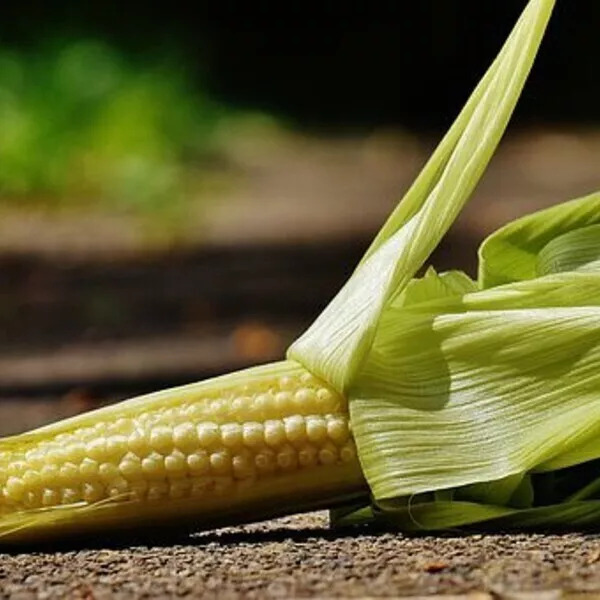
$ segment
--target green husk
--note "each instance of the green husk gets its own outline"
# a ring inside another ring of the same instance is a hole
[[[598,394],[600,387],[600,278],[570,273],[458,296],[452,296],[407,307],[390,307],[383,318],[369,357],[353,387],[350,411],[363,469],[375,497],[380,499],[498,479],[526,471],[577,447],[596,434],[600,417]]]
[[[479,283],[482,289],[513,282],[531,279],[554,272],[574,270],[593,270],[600,271],[600,267],[597,263],[599,256],[598,246],[600,218],[600,192],[561,204],[522,218],[501,228],[486,239],[479,249]]]
[[[349,395],[351,418],[362,467],[373,496],[373,506],[334,514],[334,523],[382,520],[405,529],[458,527],[480,523],[525,527],[590,524],[598,517],[594,496],[600,497],[596,461],[600,456],[600,194],[595,194],[522,218],[491,235],[481,246],[478,282],[456,272],[438,274],[430,268],[422,278],[413,277],[467,199],[498,142],[532,62],[554,3],[531,1],[500,54],[411,189],[383,227],[346,286],[303,337],[290,350],[290,354]],[[559,492],[565,481],[575,481],[579,488],[566,495]],[[583,462],[591,466],[585,473],[572,471]]]
[[[364,506],[349,513],[332,515],[339,526],[375,520],[405,530],[435,530],[478,526],[493,529],[590,528],[600,526],[600,270],[597,263],[600,252],[600,192],[521,218],[491,235],[481,246],[478,289],[454,290],[432,286],[433,270],[407,287],[418,301],[407,303],[403,295],[390,304],[382,318],[371,352],[354,386],[351,401],[351,415],[363,467],[374,498],[370,512]],[[428,293],[414,294],[421,285]]]
[[[406,531],[477,530],[493,531],[522,530],[541,530],[552,529],[561,530],[582,529],[596,529],[600,524],[600,500],[573,502],[521,510],[496,505],[457,501],[451,502],[424,502],[408,506],[394,507],[387,506],[383,510],[363,508],[336,518],[335,522],[338,527],[353,526],[367,523],[379,523]]]
[[[351,393],[352,384],[368,355],[379,327],[379,322],[390,302],[404,290],[454,221],[482,175],[498,144],[513,111],[533,62],[554,5],[554,0],[531,0],[499,54],[467,102],[457,119],[400,203],[383,226],[350,279],[312,325],[288,350],[288,357],[302,363],[311,371],[325,379],[341,392]]]
[[[351,420],[362,467],[372,493],[372,505],[332,515],[336,523],[382,520],[405,529],[458,527],[481,523],[520,527],[565,526],[596,522],[597,460],[600,456],[600,194],[595,194],[522,218],[491,235],[481,246],[478,281],[474,282],[458,272],[438,274],[430,268],[421,279],[414,276],[465,203],[497,145],[529,71],[553,7],[553,1],[530,1],[506,44],[427,165],[371,245],[352,277],[308,331],[290,348],[289,355],[334,385],[349,397]],[[582,462],[591,467],[583,473],[574,471]],[[570,494],[560,492],[570,481]]]

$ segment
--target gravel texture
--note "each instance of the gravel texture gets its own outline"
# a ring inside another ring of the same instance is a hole
[[[356,532],[328,530],[326,513],[315,513],[241,528],[233,528],[181,538],[155,539],[150,543],[133,540],[131,546],[96,540],[92,547],[64,548],[32,553],[0,554],[0,597],[20,600],[78,598],[87,600],[145,598],[232,598],[435,597],[439,594],[469,600],[512,599],[600,598],[594,591],[600,591],[600,537],[595,535],[510,535],[426,536],[412,537],[366,529]]]

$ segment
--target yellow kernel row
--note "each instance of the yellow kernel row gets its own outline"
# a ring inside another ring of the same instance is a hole
[[[239,481],[230,476],[218,476],[214,477],[196,477],[172,481],[168,480],[162,480],[149,482],[141,481],[130,484],[122,480],[116,480],[107,485],[97,481],[87,482],[78,486],[60,488],[50,487],[29,490],[23,487],[22,483],[11,478],[7,484],[5,496],[10,498],[15,504],[20,503],[23,508],[31,509],[79,503],[86,503],[91,504],[110,497],[116,501],[133,501],[156,500],[166,498],[178,499],[193,496],[201,496],[210,492],[219,493],[245,487],[248,483]]]
[[[140,422],[172,423],[188,419],[192,421],[214,420],[220,423],[228,421],[235,421],[239,423],[256,420],[260,421],[270,418],[281,418],[286,415],[294,413],[305,416],[309,414],[321,414],[337,412],[345,408],[345,404],[341,397],[328,389],[303,387],[293,391],[277,391],[271,390],[252,396],[241,396],[229,398],[205,399],[184,406],[178,414],[160,414],[139,417]]]
[[[321,444],[328,440],[342,446],[350,437],[348,418],[342,415],[293,415],[280,419],[272,419],[261,422],[247,422],[243,424],[232,422],[219,425],[213,422],[203,422],[196,425],[188,422],[170,428],[164,425],[134,429],[129,436],[122,435],[100,436],[85,442],[81,441],[78,429],[64,438],[60,444],[55,440],[42,443],[26,452],[23,456],[13,456],[6,466],[5,473],[10,474],[18,473],[29,468],[52,470],[53,465],[59,467],[66,463],[79,463],[86,460],[117,463],[125,456],[136,455],[142,459],[155,453],[165,455],[179,452],[186,454],[202,449],[208,450],[223,447],[233,450],[244,448],[253,450],[265,446],[275,448],[287,442],[299,447],[307,442]]]
[[[103,462],[90,457],[84,457],[80,462],[69,460],[61,464],[31,464],[25,461],[13,462],[7,472],[7,476],[21,478],[28,486],[47,485],[56,482],[66,485],[78,480],[98,478],[107,481],[119,476],[129,479],[160,477],[177,477],[187,473],[195,474],[208,472],[212,469],[231,471],[230,464],[245,464],[256,463],[255,466],[264,470],[269,461],[275,466],[279,454],[287,455],[291,454],[300,456],[299,464],[308,465],[320,462],[327,464],[331,462],[328,458],[311,460],[308,457],[326,456],[333,453],[336,457],[354,446],[350,439],[340,448],[329,440],[320,445],[307,442],[300,445],[293,445],[287,442],[278,445],[277,449],[266,447],[252,449],[243,447],[232,449],[225,446],[218,447],[211,450],[199,449],[186,454],[176,449],[167,455],[152,451],[142,457],[132,452],[128,452],[117,462]],[[290,461],[286,459],[281,460],[286,464]]]
[[[253,455],[249,450],[233,456],[224,450],[207,455],[195,454],[162,457],[158,454],[148,457],[136,464],[130,457],[125,459],[117,466],[107,463],[96,465],[93,470],[91,459],[84,459],[80,466],[85,466],[86,477],[78,477],[75,472],[70,480],[65,474],[64,467],[73,468],[72,462],[62,466],[58,473],[54,471],[38,473],[28,469],[21,477],[10,475],[2,489],[3,499],[13,505],[18,504],[26,508],[44,507],[81,502],[93,503],[103,499],[128,500],[156,499],[160,497],[184,497],[190,493],[199,493],[199,483],[204,491],[227,482],[245,481],[250,484],[258,477],[277,472],[288,472],[300,468],[354,461],[356,457],[354,445],[349,441],[341,449],[330,442],[320,447],[308,445],[299,450],[287,443],[277,452],[266,448]]]

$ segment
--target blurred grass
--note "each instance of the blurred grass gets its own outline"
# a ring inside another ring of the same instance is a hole
[[[55,210],[95,207],[143,215],[182,216],[191,197],[207,196],[228,182],[210,169],[211,160],[218,160],[223,144],[223,132],[255,122],[272,123],[272,118],[232,109],[213,100],[205,90],[191,84],[180,61],[170,56],[133,62],[105,43],[97,40],[72,40],[48,43],[36,50],[23,53],[0,48],[0,202],[6,206]]]

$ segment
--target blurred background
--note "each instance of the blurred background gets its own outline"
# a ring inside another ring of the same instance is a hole
[[[25,4],[8,0],[0,9],[0,433],[11,433],[125,397],[281,357],[288,344],[310,323],[347,277],[374,233],[403,193],[499,49],[523,7],[525,0],[425,0],[420,2],[320,3],[318,8],[292,4],[279,14],[271,4],[200,3],[191,10],[173,4],[154,7],[146,3],[32,1]],[[600,189],[600,3],[595,0],[559,1],[543,47],[504,142],[471,203],[431,261],[439,268],[458,267],[475,273],[477,245],[488,232],[521,214]]]

